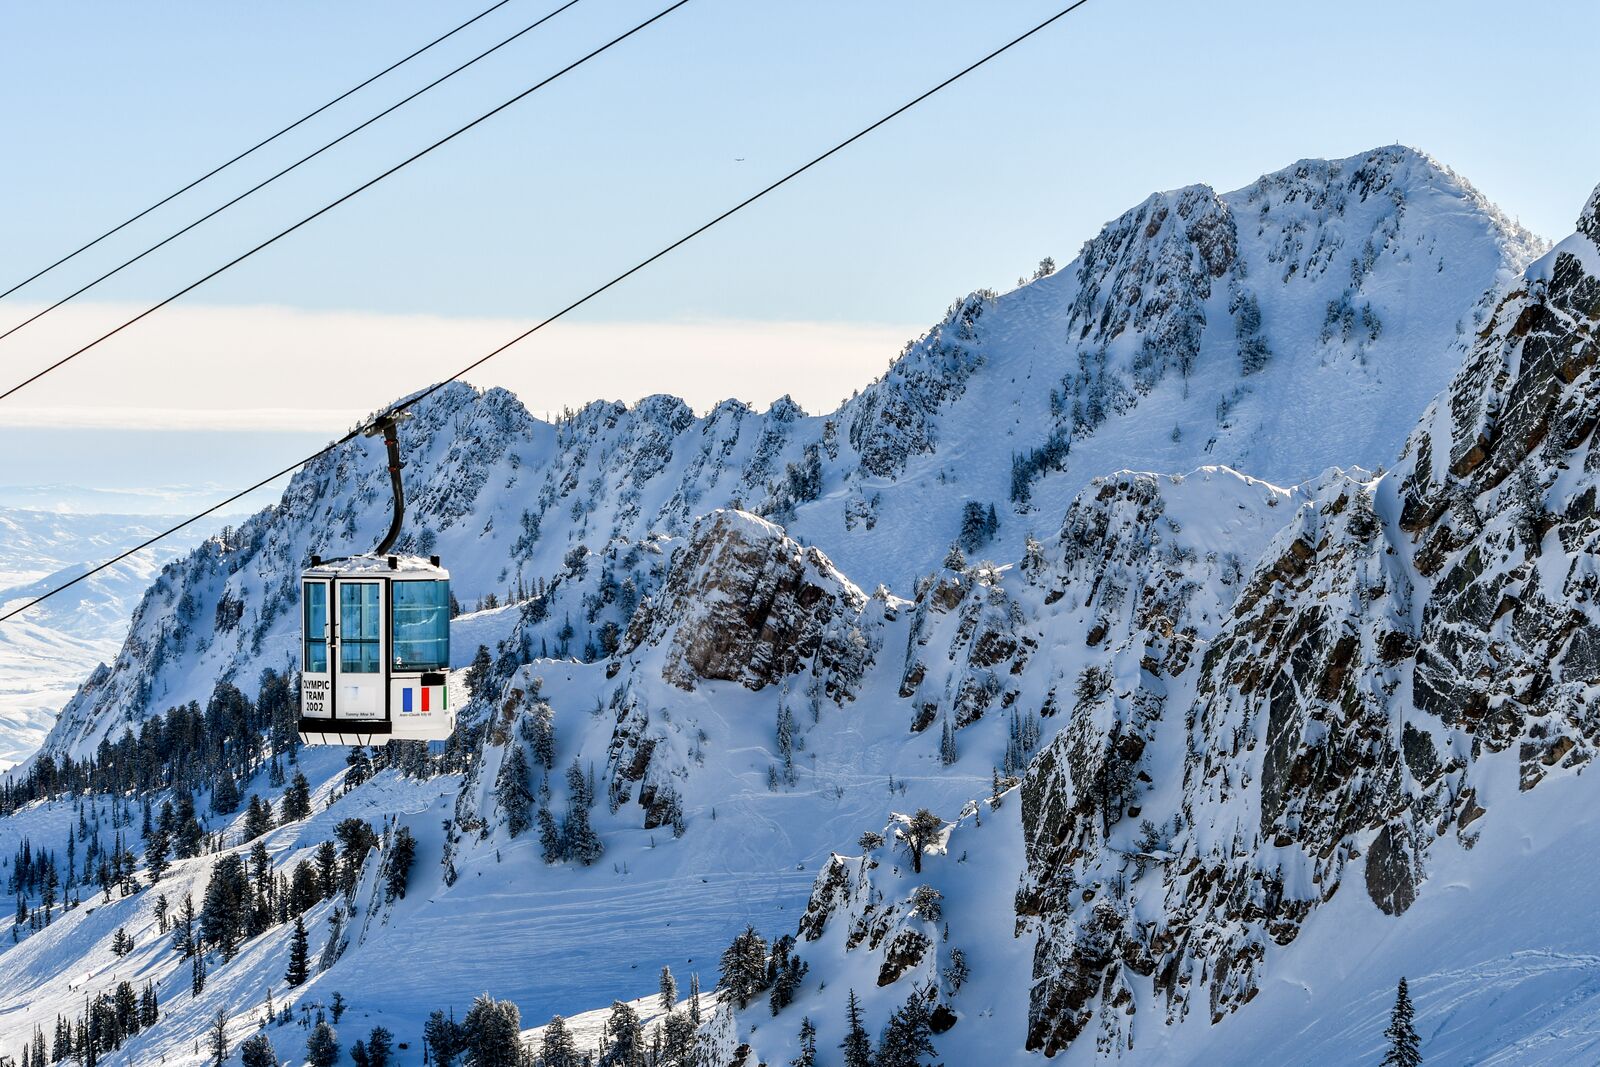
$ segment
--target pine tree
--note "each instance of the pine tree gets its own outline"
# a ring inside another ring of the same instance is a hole
[[[535,761],[547,772],[553,768],[555,753],[555,730],[553,709],[547,702],[541,701],[534,706],[528,721],[531,744]]]
[[[179,791],[174,819],[173,844],[175,855],[181,859],[194,858],[200,854],[204,837],[204,832],[197,818],[192,795],[185,789]]]
[[[386,894],[389,899],[404,898],[408,884],[410,871],[414,862],[416,843],[415,837],[408,827],[400,826],[395,834],[385,866]]]
[[[816,1029],[809,1017],[803,1017],[799,1034],[799,1055],[790,1061],[790,1067],[815,1067],[816,1061]]]
[[[152,883],[160,881],[168,866],[169,837],[166,832],[158,828],[148,837],[145,853],[145,863]]]
[[[772,1015],[776,1016],[793,1000],[808,969],[808,964],[793,952],[795,941],[793,935],[783,935],[773,945],[771,955],[766,968],[766,981],[769,988],[769,1008]]]
[[[308,1037],[307,1044],[307,1059],[311,1067],[335,1067],[340,1056],[340,1047],[337,1040],[337,1032],[325,1021],[318,1021]]]
[[[263,1032],[258,1032],[245,1040],[240,1047],[242,1067],[278,1067],[277,1055],[268,1036]]]
[[[488,696],[488,684],[491,680],[492,660],[487,645],[480,644],[465,674],[465,681],[472,699],[477,700]]]
[[[231,774],[224,769],[218,777],[211,796],[211,810],[218,814],[231,814],[237,810],[240,802],[239,790]]]
[[[204,953],[196,950],[191,957],[191,987],[192,995],[197,998],[203,993],[206,977],[206,970]]]
[[[843,1053],[843,1067],[873,1067],[873,1059],[871,1042],[862,1020],[862,1013],[856,993],[851,989],[848,994],[847,1007],[847,1032],[840,1046]]]
[[[468,1060],[472,1067],[519,1067],[521,1060],[520,1013],[516,1005],[509,1001],[497,1001],[483,993],[474,1002],[463,1022]]]
[[[552,814],[546,806],[540,805],[537,815],[542,855],[546,863],[559,863],[564,857],[564,844],[561,833]]]
[[[228,1057],[229,1051],[227,1036],[227,1026],[228,1016],[224,1009],[218,1008],[213,1017],[209,1033],[210,1037],[209,1048],[214,1067],[223,1067]]]
[[[955,732],[948,718],[943,719],[940,749],[941,762],[946,766],[954,764],[959,759]]]
[[[604,1029],[611,1043],[600,1059],[600,1067],[645,1067],[646,1054],[642,1024],[638,1015],[627,1003],[614,1001]]]
[[[305,982],[309,975],[308,952],[308,939],[302,916],[296,915],[292,936],[289,962],[285,977],[287,984],[291,987],[297,987]]]
[[[431,1049],[434,1067],[454,1067],[455,1058],[466,1050],[466,1040],[463,1027],[443,1012],[436,1010],[430,1015],[423,1028],[423,1037],[427,1048]],[[578,1067],[575,1061],[571,1067]]]
[[[575,799],[562,829],[562,852],[565,858],[573,859],[588,867],[597,861],[604,853],[604,844],[589,823],[587,807]]]
[[[541,1067],[580,1067],[581,1061],[575,1042],[562,1016],[558,1015],[552,1017],[543,1032],[540,1059]]]
[[[660,1059],[664,1067],[697,1067],[699,1045],[698,1028],[688,1013],[675,1010],[667,1015],[659,1030],[662,1044]]]
[[[173,948],[180,956],[187,957],[194,953],[195,949],[194,937],[195,913],[192,896],[186,895],[174,927]]]
[[[388,1067],[393,1054],[392,1035],[386,1028],[379,1026],[373,1028],[368,1037],[367,1044],[367,1050],[370,1067]]]
[[[745,931],[736,936],[722,955],[719,985],[737,1004],[741,1010],[747,1007],[751,1000],[766,988],[767,980],[766,958],[768,945],[752,926],[747,926]]]
[[[232,960],[244,935],[250,897],[249,884],[243,861],[237,853],[226,853],[214,865],[205,893],[200,922],[202,936],[206,942],[220,949],[224,961]]]
[[[322,899],[332,898],[340,889],[338,855],[336,847],[332,841],[323,841],[319,845],[315,854],[315,860]]]
[[[924,850],[937,841],[943,824],[937,816],[928,809],[924,808],[918,810],[911,818],[905,827],[896,830],[896,836],[900,838],[912,861],[914,872],[920,874]]]
[[[1419,1037],[1414,1026],[1414,1008],[1410,998],[1406,979],[1401,977],[1398,984],[1396,1000],[1391,1012],[1391,1019],[1385,1035],[1389,1042],[1389,1046],[1380,1067],[1418,1067],[1422,1062]]]
[[[920,989],[912,992],[905,1004],[891,1014],[882,1034],[873,1067],[922,1067],[924,1056],[930,1056],[936,1051],[931,1040],[931,1020],[926,992]]]
[[[702,1022],[702,1015],[700,995],[700,984],[697,972],[692,972],[690,980],[689,1017],[694,1027],[698,1028]]]
[[[139,1012],[141,1029],[147,1029],[155,1025],[159,1018],[159,1006],[157,1000],[157,995],[153,983],[147,981],[141,995]]]
[[[958,994],[970,975],[969,967],[964,954],[960,948],[951,948],[949,955],[949,962],[944,972],[945,982],[952,996]]]
[[[282,823],[290,823],[310,817],[311,811],[310,789],[309,783],[303,772],[297,771],[283,797],[283,806]]]
[[[272,817],[270,805],[263,801],[259,795],[252,794],[248,805],[243,828],[243,840],[253,840],[264,835],[272,829]]]
[[[794,785],[797,778],[793,762],[794,740],[794,719],[787,700],[780,702],[777,714],[776,733],[777,746],[783,763],[782,780],[789,785]]]
[[[669,966],[663,966],[659,976],[658,987],[660,1007],[663,1012],[670,1012],[675,1008],[677,1000],[677,984]]]
[[[497,802],[506,815],[508,833],[515,839],[531,826],[533,811],[533,798],[528,785],[529,771],[526,755],[521,745],[514,742],[501,768],[497,785]]]

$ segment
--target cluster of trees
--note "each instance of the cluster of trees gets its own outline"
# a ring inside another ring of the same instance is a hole
[[[964,505],[957,543],[965,553],[973,553],[990,542],[998,529],[999,523],[995,509],[992,503],[986,507],[977,501],[967,501]]]
[[[225,963],[237,955],[244,942],[286,922],[294,921],[286,979],[291,986],[301,985],[309,976],[307,936],[302,915],[322,900],[353,893],[362,865],[379,838],[369,823],[358,818],[347,818],[334,829],[338,844],[327,840],[318,847],[313,859],[300,861],[289,874],[274,869],[264,843],[257,841],[246,860],[237,853],[226,853],[214,864],[198,914],[187,895],[172,922],[173,948],[180,956],[192,959],[192,986],[197,996],[205,987],[205,953],[214,949]],[[164,932],[168,924],[166,899],[157,901],[157,917]]]
[[[1031,709],[1024,713],[1013,707],[1008,723],[1007,744],[1000,769],[1002,776],[1010,777],[1020,774],[1026,767],[1030,756],[1040,743],[1042,731],[1038,715]]]
[[[519,836],[537,824],[543,857],[549,864],[571,859],[586,866],[597,861],[604,854],[604,845],[589,821],[589,812],[596,798],[592,767],[587,775],[576,759],[566,771],[569,797],[568,810],[559,824],[550,809],[550,773],[554,750],[553,722],[536,715],[524,717],[524,727],[531,723],[533,733],[524,732],[524,738],[531,737],[536,762],[543,769],[537,793],[537,814],[531,813],[536,797],[529,784],[531,773],[528,757],[522,743],[512,744],[502,765],[496,784],[496,797],[513,837]]]
[[[1271,357],[1271,351],[1261,332],[1261,314],[1258,301],[1254,295],[1246,293],[1236,299],[1236,331],[1239,353],[1241,375],[1248,376],[1265,368]]]
[[[48,1044],[43,1030],[36,1030],[31,1040],[25,1044],[18,1062],[23,1067],[44,1067],[76,1057],[81,1067],[95,1067],[103,1055],[118,1050],[131,1037],[154,1025],[161,1016],[153,984],[147,982],[141,992],[136,993],[131,983],[122,980],[113,992],[101,994],[86,1005],[85,1013],[74,1020],[57,1015],[52,1039]]]
[[[486,993],[476,998],[463,1020],[457,1022],[453,1015],[440,1011],[433,1012],[423,1027],[423,1038],[435,1067],[457,1067],[463,1060],[471,1067],[524,1067],[531,1058],[521,1039],[520,1011],[512,1001],[497,1001]]]
[[[846,1034],[841,1044],[843,1067],[921,1067],[936,1051],[932,1042],[932,1009],[937,1000],[937,989],[931,983],[914,990],[903,1005],[889,1015],[875,1049],[863,1022],[863,1014],[854,990],[849,991],[846,1011],[847,1025]],[[812,1067],[814,1059],[806,1059],[803,1045],[802,1055],[793,1062],[793,1067]]]
[[[144,720],[136,737],[130,726],[117,739],[103,738],[92,756],[80,759],[64,754],[42,753],[24,776],[11,776],[0,785],[0,814],[7,814],[32,801],[86,793],[151,793],[166,789],[192,792],[206,787],[213,791],[215,809],[224,814],[238,808],[238,781],[250,778],[269,759],[281,769],[280,758],[297,748],[298,695],[286,677],[268,668],[260,676],[258,698],[253,702],[228,681],[217,684],[204,710],[195,701]]]
[[[225,815],[238,811],[243,786],[267,766],[272,787],[285,784],[285,762],[293,764],[298,748],[298,692],[289,678],[269,668],[260,674],[257,698],[253,701],[229,681],[217,684],[204,710],[195,701],[144,720],[137,734],[127,726],[118,739],[102,738],[93,755],[82,758],[50,752],[41,753],[24,775],[11,775],[0,781],[0,815],[7,815],[32,802],[93,794],[146,796],[168,790],[178,795],[209,790],[211,811]],[[423,742],[393,741],[367,756],[369,774],[393,765],[413,777],[460,770],[466,757],[463,747],[452,742],[440,756],[431,756]]]
[[[805,445],[800,460],[787,463],[781,479],[775,484],[771,501],[764,510],[765,516],[781,524],[792,521],[796,506],[816,500],[821,496],[823,477],[820,445],[814,442]]]
[[[769,766],[769,788],[776,791],[780,778],[785,785],[794,786],[798,780],[794,759],[795,749],[804,747],[804,738],[797,736],[796,725],[786,690],[784,696],[780,701],[777,711],[775,735],[777,747],[782,764],[781,773],[776,766]]]
[[[781,936],[768,950],[768,944],[751,925],[736,936],[722,955],[720,963],[719,986],[742,1010],[760,994],[767,993],[771,1014],[776,1016],[793,1000],[809,966],[795,952],[795,939],[790,935]]]
[[[102,805],[77,802],[77,829],[68,831],[64,852],[65,874],[56,852],[33,848],[30,839],[24,839],[13,859],[6,889],[16,897],[15,922],[11,930],[15,942],[25,927],[36,930],[49,925],[57,902],[70,909],[80,904],[79,886],[97,884],[109,903],[114,886],[125,897],[143,888],[136,876],[137,859],[121,831],[132,824],[134,810],[127,796],[116,796],[106,806],[114,832],[111,846],[105,846],[102,834]],[[200,854],[207,838],[196,816],[192,797],[181,793],[176,809],[170,802],[163,804],[159,826],[154,822],[148,799],[142,805],[147,865],[153,882],[163,875],[174,847],[183,858]]]
[[[1064,470],[1071,446],[1072,430],[1065,428],[1056,428],[1042,444],[1025,452],[1014,453],[1012,457],[1009,495],[1012,502],[1025,503],[1030,500],[1032,484],[1045,472]]]
[[[1041,260],[1030,278],[1026,276],[1019,276],[1017,282],[1019,288],[1027,284],[1030,280],[1037,281],[1054,273],[1058,266],[1052,256],[1045,256]]]
[[[1377,340],[1381,333],[1382,321],[1369,302],[1364,302],[1358,312],[1354,302],[1354,293],[1346,288],[1337,299],[1329,302],[1326,309],[1324,322],[1319,336],[1323,343],[1330,342],[1336,333],[1346,343],[1356,336],[1359,343],[1369,343]],[[1360,327],[1358,337],[1357,330],[1358,322]]]

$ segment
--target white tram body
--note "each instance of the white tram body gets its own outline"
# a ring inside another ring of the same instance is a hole
[[[454,730],[454,713],[448,698],[450,598],[448,573],[435,558],[396,555],[363,555],[325,561],[315,557],[301,578],[303,637],[299,734],[303,744],[370,745],[395,740],[443,740]]]

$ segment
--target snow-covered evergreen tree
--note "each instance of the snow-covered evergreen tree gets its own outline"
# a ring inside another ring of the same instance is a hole
[[[904,1005],[892,1012],[884,1028],[872,1067],[923,1067],[924,1057],[933,1055],[936,1051],[932,1042],[931,1019],[928,1003],[929,990],[913,990]]]
[[[851,988],[847,1001],[847,1029],[840,1046],[843,1053],[843,1067],[873,1067],[873,1052],[870,1037],[863,1023],[863,1014],[856,994]]]
[[[658,994],[660,1007],[663,1012],[670,1012],[675,1008],[677,1000],[677,984],[669,966],[663,966],[660,973],[658,983]]]
[[[515,1003],[508,1001],[496,1001],[486,993],[476,998],[463,1021],[466,1042],[467,1062],[474,1067],[519,1067],[522,1057],[520,1013]]]
[[[540,1049],[540,1067],[581,1067],[582,1060],[575,1041],[562,1016],[558,1015],[552,1017],[544,1029]]]
[[[745,930],[735,937],[721,957],[719,986],[742,1010],[767,986],[767,943],[752,926],[747,926]]]
[[[456,1058],[467,1050],[466,1036],[462,1025],[444,1011],[434,1010],[423,1025],[423,1038],[427,1049],[431,1050],[433,1067],[455,1067]]]
[[[1422,1062],[1423,1058],[1420,1052],[1420,1040],[1414,1025],[1414,1010],[1406,980],[1403,976],[1399,979],[1395,1002],[1391,1011],[1390,1022],[1384,1033],[1388,1041],[1388,1047],[1380,1067],[1418,1067]]]
[[[290,987],[297,987],[305,982],[309,974],[308,935],[301,916],[296,914],[291,939],[289,960],[284,979]]]
[[[808,1016],[802,1018],[798,1041],[799,1045],[799,1054],[791,1060],[789,1067],[816,1067],[816,1027]]]
[[[307,1062],[313,1067],[335,1067],[340,1057],[340,1048],[337,1038],[337,1033],[331,1025],[324,1020],[319,1020],[312,1029],[307,1040]]]
[[[278,1067],[278,1058],[270,1039],[265,1032],[258,1032],[245,1040],[240,1047],[242,1067]]]
[[[297,771],[283,796],[283,804],[282,822],[288,823],[307,818],[311,813],[310,789],[308,781],[303,772]]]
[[[929,809],[924,808],[919,810],[896,829],[896,835],[911,859],[914,873],[921,873],[923,855],[926,849],[938,841],[943,827],[942,821]]]
[[[769,988],[769,1007],[772,1015],[776,1016],[793,1000],[808,969],[808,964],[794,953],[795,937],[785,934],[774,942],[767,966],[765,981]]]
[[[600,1059],[600,1067],[645,1067],[647,1053],[642,1023],[636,1011],[624,1001],[614,1001],[605,1025],[605,1033],[608,1039],[608,1045]]]
[[[506,818],[507,830],[513,838],[520,836],[533,824],[533,797],[528,784],[529,772],[527,758],[520,743],[513,742],[500,769],[497,785],[497,801]]]

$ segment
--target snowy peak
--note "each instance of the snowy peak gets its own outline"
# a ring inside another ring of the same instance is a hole
[[[1373,907],[1392,915],[1406,914],[1423,894],[1440,837],[1470,849],[1496,806],[1512,803],[1502,787],[1509,759],[1517,790],[1580,769],[1597,751],[1587,715],[1600,674],[1591,560],[1596,538],[1593,429],[1600,421],[1594,331],[1600,320],[1600,284],[1583,252],[1563,241],[1499,302],[1448,393],[1428,411],[1395,470],[1380,478],[1332,474],[1301,492],[1292,516],[1262,549],[1196,671],[1120,684],[1189,695],[1192,710],[1182,726],[1159,714],[1069,724],[1030,768],[1022,791],[1029,864],[1018,910],[1039,922],[1029,1042],[1049,1052],[1067,1047],[1098,1021],[1100,1048],[1132,1048],[1141,1025],[1127,1013],[1124,988],[1145,989],[1170,1024],[1202,1005],[1215,1022],[1256,997],[1280,947],[1294,943],[1312,912],[1330,902],[1354,871]],[[1119,684],[1079,687],[1090,701],[1114,700]]]

